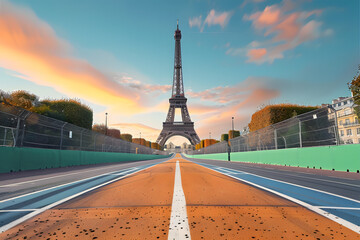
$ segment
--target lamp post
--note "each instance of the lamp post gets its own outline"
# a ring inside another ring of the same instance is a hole
[[[209,139],[211,139],[211,132],[209,132]]]
[[[232,117],[232,137],[231,137],[233,140],[234,136],[234,117]]]
[[[105,125],[105,135],[107,135],[107,118],[108,114],[106,111],[105,116],[106,114]]]

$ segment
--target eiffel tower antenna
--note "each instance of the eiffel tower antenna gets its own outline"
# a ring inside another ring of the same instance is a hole
[[[179,20],[177,20],[177,28],[174,35],[175,43],[174,70],[173,79],[172,94],[169,100],[170,104],[166,120],[163,124],[163,128],[156,142],[162,146],[163,146],[167,140],[173,136],[182,136],[188,139],[192,145],[194,145],[200,142],[200,139],[195,131],[194,126],[194,122],[192,122],[188,111],[187,104],[187,99],[185,96],[184,91],[182,70],[181,47],[180,41],[181,39],[181,32],[179,29]],[[178,122],[174,122],[176,108],[180,108],[181,110],[182,121]]]

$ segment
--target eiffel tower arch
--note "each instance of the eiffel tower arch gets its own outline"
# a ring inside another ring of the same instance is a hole
[[[175,49],[174,70],[172,91],[172,95],[169,101],[170,104],[166,120],[163,124],[163,128],[156,142],[162,146],[164,146],[165,142],[170,138],[174,136],[182,136],[188,139],[193,146],[201,141],[197,134],[194,128],[194,122],[191,121],[190,115],[187,106],[187,98],[185,97],[183,83],[182,69],[181,50],[181,46],[180,42],[181,38],[181,32],[177,23],[177,28],[174,35],[175,43]],[[176,108],[182,109],[181,110],[182,121],[176,122],[174,121]]]

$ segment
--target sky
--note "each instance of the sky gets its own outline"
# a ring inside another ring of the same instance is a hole
[[[64,0],[60,1],[26,0],[0,0],[0,89],[9,92],[21,89],[34,93],[43,99],[75,98],[94,109],[94,123],[104,123],[107,111],[109,126],[137,137],[141,136],[151,141],[156,141],[167,115],[172,84],[175,42],[173,36],[178,18],[182,35],[181,44],[184,87],[190,115],[195,124],[195,129],[202,140],[210,137],[217,139],[231,128],[231,118],[234,117],[235,128],[240,130],[247,126],[254,112],[267,104],[290,103],[305,105],[321,105],[341,96],[350,96],[347,84],[355,75],[360,59],[360,16],[359,0],[275,0],[248,0],[234,1],[188,0],[178,1],[160,0],[154,1],[120,0]],[[187,141],[181,137],[176,137],[169,139],[177,145]]]

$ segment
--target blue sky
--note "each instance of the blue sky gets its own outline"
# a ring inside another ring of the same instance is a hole
[[[182,52],[184,83],[191,116],[201,138],[207,138],[210,131],[216,139],[231,127],[231,116],[235,116],[235,127],[241,130],[250,120],[251,114],[264,104],[291,103],[306,105],[320,105],[340,96],[349,96],[347,84],[355,74],[359,60],[359,0],[339,1],[335,0],[269,1],[258,0],[230,1],[96,1],[89,0],[67,1],[15,0],[11,2],[0,0],[0,18],[4,27],[0,37],[9,37],[12,41],[0,41],[1,51],[5,52],[0,59],[0,89],[7,91],[25,89],[38,95],[42,98],[78,98],[94,109],[94,123],[104,122],[104,113],[108,111],[110,124],[124,132],[130,132],[136,137],[142,131],[142,135],[154,142],[166,117],[173,71],[174,45],[173,33],[179,18],[182,35]],[[84,79],[78,80],[74,74],[78,71],[74,65],[52,66],[53,57],[71,62],[76,61]],[[20,35],[30,43],[25,46],[16,43]],[[25,56],[30,58],[25,64],[22,60]],[[42,65],[30,66],[38,61]],[[54,70],[49,76],[48,67]],[[36,35],[46,40],[38,41]],[[13,28],[22,33],[14,34]]]

